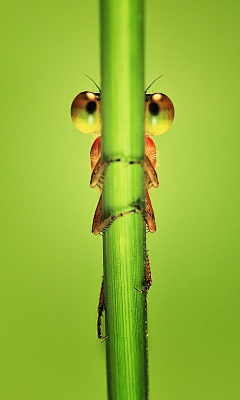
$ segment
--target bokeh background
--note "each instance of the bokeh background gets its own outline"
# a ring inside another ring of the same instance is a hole
[[[69,109],[75,95],[84,90],[95,90],[94,85],[84,74],[88,74],[101,86],[100,63],[98,1],[3,1],[0,17],[1,43],[1,195],[0,204],[1,222],[0,311],[1,317],[0,340],[0,400],[53,400],[106,399],[105,346],[97,340],[96,331],[97,306],[102,272],[102,238],[91,235],[92,218],[98,198],[98,192],[89,188],[90,169],[89,152],[92,138],[79,133],[72,124]],[[176,112],[174,124],[169,132],[155,140],[159,153],[159,169],[160,188],[151,192],[157,223],[157,233],[146,236],[154,283],[148,298],[150,397],[156,400],[238,400],[240,396],[239,249],[239,103],[240,32],[239,27],[240,3],[235,0],[217,2],[216,0],[178,1],[147,0],[146,7],[145,87],[160,74],[165,75],[154,84],[152,90],[167,93],[174,103]]]

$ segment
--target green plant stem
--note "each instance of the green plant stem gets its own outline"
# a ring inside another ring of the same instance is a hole
[[[144,210],[145,204],[145,191],[143,167],[139,164],[129,164],[129,161],[144,161],[145,157],[144,148],[144,94],[143,13],[143,0],[100,0],[101,14],[101,61],[102,83],[101,99],[102,131],[102,161],[120,158],[122,162],[114,162],[109,165],[105,174],[103,189],[103,217],[129,211],[137,204]],[[109,336],[106,342],[108,392],[109,400],[146,400],[148,395],[147,362],[147,352],[146,295],[136,291],[135,287],[141,289],[146,273],[146,230],[142,214],[138,212],[120,217],[114,221],[104,234],[103,239],[104,286],[105,296],[105,312],[106,318],[105,331]]]

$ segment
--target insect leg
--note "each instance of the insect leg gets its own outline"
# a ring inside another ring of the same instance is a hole
[[[156,226],[154,213],[150,198],[147,188],[146,190],[146,194],[145,207],[145,211],[143,214],[143,215],[149,231],[152,233],[156,231]]]
[[[99,201],[99,202],[97,206],[93,220],[92,229],[92,233],[96,235],[101,233],[102,232],[112,223],[118,218],[126,215],[135,213],[139,211],[141,212],[140,208],[138,206],[134,206],[132,209],[125,212],[119,213],[115,215],[107,217],[106,219],[102,220],[102,194],[99,200]]]
[[[98,205],[97,205],[93,219],[92,228],[92,233],[95,234],[99,234],[101,231],[98,230],[99,225],[100,226],[102,219],[102,193],[99,199]]]
[[[151,271],[150,263],[148,255],[148,252],[146,252],[146,276],[145,280],[143,284],[143,288],[144,289],[140,290],[135,287],[136,290],[141,293],[147,294],[147,293],[150,288],[152,284],[152,280]]]
[[[127,162],[131,165],[134,164],[140,164],[143,168],[146,174],[146,186],[151,186],[152,184],[156,189],[159,185],[158,177],[155,169],[152,163],[147,155],[145,155],[145,161],[131,161]],[[100,157],[94,167],[91,175],[90,186],[93,187],[98,186],[102,187],[102,178],[106,169],[110,163],[115,162],[119,162],[122,160],[119,158],[107,161],[103,163],[101,163],[101,157]]]
[[[145,155],[145,158],[146,160],[143,166],[144,169],[149,178],[149,182],[147,182],[147,186],[151,185],[156,188],[160,185],[159,184],[157,173],[156,170],[153,165],[151,161],[147,155]]]
[[[104,308],[104,282],[102,279],[102,283],[101,285],[99,301],[98,308],[98,313],[97,326],[97,330],[98,338],[101,339],[105,339],[109,336],[108,335],[104,336],[102,335],[101,326],[101,319],[103,314]]]
[[[148,255],[148,253],[146,250],[146,281],[145,290],[148,291],[152,285],[152,277],[150,263]]]
[[[156,232],[156,226],[154,213],[149,195],[146,188],[145,210],[141,210],[138,205],[134,206],[131,210],[112,216],[107,217],[106,219],[102,220],[102,194],[97,205],[94,216],[92,226],[92,234],[99,234],[118,217],[137,212],[137,211],[141,212],[144,218],[150,232]],[[102,180],[104,172],[108,165],[112,162],[121,161],[121,159],[118,159],[107,161],[101,164],[101,156],[97,162],[92,172],[91,181],[90,183],[91,187],[97,186],[102,187]],[[147,182],[146,183],[147,188],[151,184],[157,187],[158,183],[157,175],[155,169],[152,164],[148,157],[146,156],[146,162],[138,161],[130,161],[129,164],[140,164],[145,169]]]
[[[125,212],[122,212],[112,216],[110,216],[101,222],[101,223],[98,228],[98,233],[102,232],[105,229],[118,218],[121,217],[125,216],[129,214],[133,214],[141,210],[138,208],[140,207],[136,206],[134,208]]]
[[[146,174],[146,185],[147,187],[154,186],[156,189],[159,185],[159,183],[157,173],[152,163],[147,155],[145,155],[145,161],[129,161],[129,164],[140,164],[143,168]]]
[[[94,167],[92,171],[90,182],[90,187],[92,187],[99,186],[101,189],[102,187],[102,176],[103,172],[106,167],[103,168],[101,162],[101,157],[100,157]]]
[[[98,186],[102,187],[102,180],[104,173],[106,169],[110,163],[122,161],[121,160],[120,158],[107,161],[106,161],[103,163],[101,163],[101,156],[93,169],[91,176],[90,185],[92,188],[98,185]]]

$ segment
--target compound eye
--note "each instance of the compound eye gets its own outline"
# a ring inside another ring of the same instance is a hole
[[[100,115],[100,102],[95,94],[89,91],[85,91],[78,94],[73,101],[71,107],[71,114],[72,120],[76,128],[80,131],[87,134],[92,133],[100,133],[101,128]]]
[[[174,108],[173,104],[169,98],[165,95],[161,93],[155,93],[150,95],[146,104],[145,132],[151,135],[160,135],[164,133],[169,129],[172,124],[174,117]]]

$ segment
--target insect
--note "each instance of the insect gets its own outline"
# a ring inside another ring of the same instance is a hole
[[[157,156],[156,147],[151,136],[164,134],[171,127],[174,117],[174,107],[171,100],[164,93],[158,93],[150,94],[146,92],[158,78],[157,77],[145,91],[145,161],[141,162],[137,161],[129,161],[129,164],[137,163],[141,164],[145,172],[145,183],[146,189],[145,210],[138,209],[142,214],[145,220],[147,228],[149,232],[156,232],[155,216],[149,195],[149,188],[159,186],[158,177],[156,172]],[[90,186],[94,187],[98,186],[101,190],[103,183],[103,175],[105,170],[111,162],[120,162],[121,159],[110,160],[102,163],[101,158],[101,102],[100,98],[101,92],[100,88],[95,84],[99,90],[97,93],[86,91],[79,93],[72,102],[71,111],[71,117],[76,128],[83,133],[97,135],[90,150],[91,174]],[[125,212],[110,216],[104,220],[102,217],[102,195],[101,193],[95,212],[92,225],[92,234],[100,234],[117,218],[137,211],[137,207]],[[101,320],[104,309],[104,283],[102,280],[98,309],[98,315],[97,326],[98,338],[104,338],[108,336],[102,336],[101,327]],[[146,256],[146,277],[142,290],[135,289],[142,293],[147,293],[152,283],[150,264],[148,254]]]

